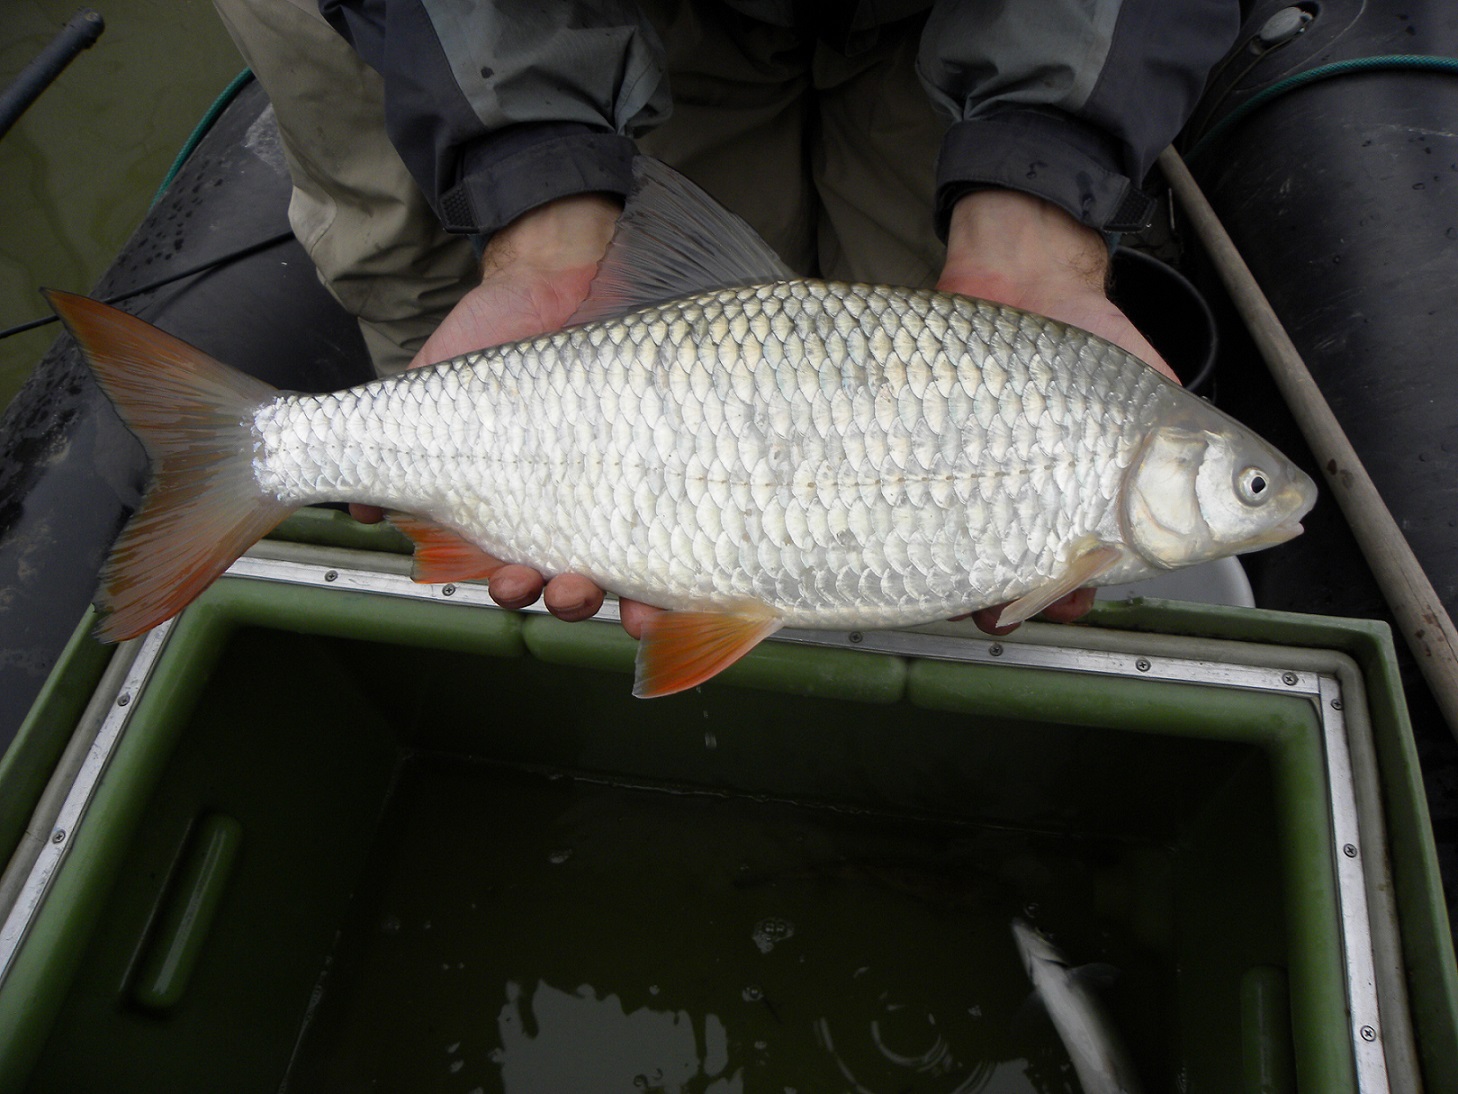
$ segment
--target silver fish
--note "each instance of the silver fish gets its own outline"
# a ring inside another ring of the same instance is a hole
[[[779,627],[870,628],[917,624],[1009,601],[1001,622],[1020,622],[1079,585],[1118,582],[1290,539],[1315,498],[1312,481],[1248,430],[1106,341],[1041,316],[948,293],[796,279],[745,224],[666,167],[640,159],[637,185],[587,300],[567,329],[324,396],[280,394],[137,320],[80,297],[50,294],[107,392],[152,455],[155,481],[103,572],[101,636],[125,638],[174,614],[289,511],[319,501],[357,500],[400,512],[397,522],[417,543],[417,578],[437,582],[489,575],[484,553],[551,573],[580,572],[614,593],[670,609],[649,623],[640,651],[636,695],[670,694],[713,676]]]
[[[1012,931],[1023,965],[1036,992],[1067,1051],[1084,1094],[1138,1094],[1141,1088],[1134,1067],[1104,1010],[1076,970],[1069,967],[1062,954],[1042,933],[1022,919],[1014,919]]]

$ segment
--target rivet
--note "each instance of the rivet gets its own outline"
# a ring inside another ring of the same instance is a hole
[[[1294,686],[1299,682],[1299,678],[1295,672],[1286,672],[1282,674],[1282,682],[1288,686]]]
[[[58,828],[53,831],[51,838],[51,842],[54,844],[60,844],[66,839],[66,831],[62,828]]]
[[[118,706],[123,707],[127,706],[131,702],[131,697],[129,693],[122,693],[116,700]]]
[[[448,597],[453,596],[457,590],[457,587],[453,584],[445,584],[442,589],[442,595]]]
[[[325,582],[335,582],[339,576],[337,570],[330,570],[325,573],[324,578]]]
[[[848,633],[848,641],[853,644],[859,644],[863,642],[864,638],[863,633],[858,631]]]
[[[1141,672],[1148,672],[1151,668],[1151,662],[1146,658],[1139,658],[1136,662],[1135,668]]]
[[[1346,843],[1343,848],[1343,852],[1347,857],[1352,858],[1357,857],[1358,849],[1353,843]]]
[[[1363,1025],[1360,1030],[1360,1034],[1363,1040],[1373,1043],[1377,1038],[1377,1033],[1374,1027],[1367,1025]]]
[[[1339,711],[1343,709],[1342,699],[1337,698],[1332,699],[1330,704],[1332,709]]]
[[[999,643],[994,643],[989,646],[988,651],[989,655],[993,657],[1000,657],[1004,651],[1004,647]]]

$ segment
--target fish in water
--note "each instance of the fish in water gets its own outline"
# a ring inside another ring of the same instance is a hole
[[[1020,918],[1012,922],[1012,931],[1022,963],[1040,1002],[1045,1009],[1067,1051],[1084,1094],[1137,1094],[1141,1089],[1134,1068],[1110,1020],[1087,982],[1092,976],[1087,970],[1070,968],[1061,952],[1036,928]]]
[[[719,672],[780,627],[862,629],[919,624],[1003,603],[1002,624],[1024,620],[1078,586],[1119,582],[1288,540],[1315,499],[1313,482],[1254,434],[1109,342],[1040,316],[950,293],[797,279],[750,228],[668,167],[640,157],[634,189],[587,299],[565,329],[325,395],[280,393],[135,318],[79,296],[48,293],[108,395],[152,458],[152,483],[101,573],[99,635],[117,641],[169,619],[293,509],[345,499],[385,507],[416,544],[416,578],[430,583],[489,577],[489,556],[552,573],[580,572],[616,594],[666,608],[644,628],[634,692],[648,697],[686,689]]]

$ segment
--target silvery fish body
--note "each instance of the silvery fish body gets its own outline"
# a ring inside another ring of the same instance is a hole
[[[325,396],[284,395],[117,309],[65,293],[49,294],[103,387],[153,458],[153,481],[102,570],[100,636],[130,638],[181,610],[243,551],[296,507],[319,501],[361,501],[400,511],[395,521],[415,539],[422,581],[487,576],[499,560],[586,575],[615,594],[669,609],[644,623],[635,693],[665,695],[709,678],[780,626],[855,628],[913,624],[1006,602],[999,622],[1020,622],[1080,585],[1115,582],[1280,542],[1296,534],[1315,497],[1311,481],[1252,433],[1106,341],[1042,317],[952,294],[796,279],[750,228],[670,169],[640,157],[634,187],[588,296],[566,329]]]
[[[1062,953],[1036,928],[1019,918],[1012,923],[1012,932],[1023,967],[1067,1051],[1083,1094],[1140,1094],[1141,1087],[1135,1067],[1111,1019],[1091,989],[1094,968],[1076,969],[1069,966]]]
[[[1055,579],[1090,542],[1124,543],[1120,500],[1124,476],[1151,430],[1197,402],[1124,351],[1049,320],[966,297],[872,286],[791,281],[703,294],[631,315],[476,354],[339,394],[283,397],[257,412],[254,469],[261,489],[293,505],[346,497],[427,516],[505,560],[527,562],[547,573],[580,572],[619,594],[667,608],[729,609],[749,601],[769,606],[787,626],[830,627],[912,624],[1015,599]],[[1103,576],[1113,582],[1143,576],[1157,565],[1132,550]]]

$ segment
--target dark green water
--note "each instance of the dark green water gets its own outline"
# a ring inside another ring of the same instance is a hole
[[[1148,953],[1088,912],[1107,899],[1112,878],[1148,871],[1147,849],[819,809],[749,798],[643,790],[429,758],[406,765],[377,848],[321,987],[285,1089],[292,1091],[428,1090],[514,1094],[767,1091],[955,1094],[1076,1091],[1078,1087],[1052,1026],[1027,1006],[1030,990],[1009,932],[1009,919],[1029,906],[1050,926],[1063,918],[1067,942],[1122,967],[1120,1019],[1140,1041],[1162,1041],[1160,996],[1173,984]]]
[[[244,66],[208,0],[92,0],[107,26],[98,43],[77,58],[0,141],[0,329],[47,314],[37,290],[43,286],[85,291],[99,278],[141,219],[179,149],[214,98]],[[79,0],[0,0],[0,85],[7,85],[81,5]],[[0,340],[0,407],[8,403],[56,335],[54,326]]]

